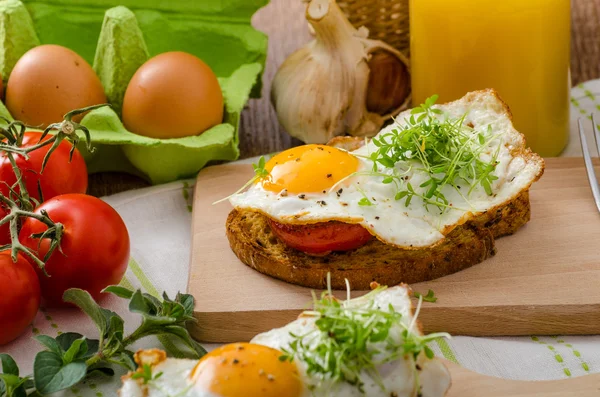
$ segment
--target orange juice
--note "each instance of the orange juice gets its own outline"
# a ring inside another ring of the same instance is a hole
[[[413,103],[419,104],[433,94],[440,94],[439,103],[455,100],[470,91],[487,88],[495,88],[512,110],[516,129],[525,134],[529,146],[543,156],[558,156],[567,144],[569,135],[570,49],[570,0],[410,0],[411,48],[411,64]]]

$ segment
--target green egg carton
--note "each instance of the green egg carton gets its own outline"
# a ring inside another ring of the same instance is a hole
[[[210,161],[238,159],[238,133],[240,114],[249,98],[260,96],[262,72],[266,61],[267,36],[251,27],[250,20],[255,11],[266,4],[268,0],[137,0],[58,0],[32,1],[0,0],[0,72],[6,82],[14,65],[25,52],[39,44],[59,44],[74,50],[91,64],[100,78],[112,107],[98,109],[87,114],[81,122],[90,130],[95,150],[92,154],[81,146],[90,173],[109,171],[126,172],[141,176],[154,184],[169,182],[194,175]],[[172,139],[156,139],[138,135],[126,130],[119,117],[126,87],[136,70],[150,57],[167,51],[183,51],[196,55],[210,66],[218,77],[224,95],[225,111],[223,123],[212,128],[197,136]],[[0,116],[11,118],[5,107],[0,103]]]

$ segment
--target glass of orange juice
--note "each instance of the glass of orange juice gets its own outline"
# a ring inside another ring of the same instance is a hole
[[[529,146],[543,156],[558,156],[568,143],[569,132],[570,54],[570,0],[410,0],[411,48],[411,64],[413,103],[418,104],[433,94],[440,94],[439,103],[458,99],[468,92],[488,88],[495,88],[511,109],[516,129],[525,134]]]

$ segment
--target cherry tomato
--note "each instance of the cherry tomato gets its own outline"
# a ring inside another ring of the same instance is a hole
[[[306,225],[298,225],[284,224],[269,220],[272,230],[276,236],[289,246],[301,251],[312,254],[321,254],[333,251],[346,251],[358,248],[362,246],[371,240],[372,236],[367,230],[360,225],[356,224],[349,224],[335,221]]]
[[[29,153],[29,161],[21,156],[15,156],[16,162],[23,176],[29,195],[39,201],[38,184],[39,180],[44,201],[61,194],[74,193],[86,193],[88,182],[87,168],[83,157],[77,149],[73,152],[73,159],[69,163],[69,155],[72,145],[64,140],[55,150],[50,157],[42,174],[40,174],[43,160],[51,145],[40,148]],[[7,184],[11,186],[17,181],[11,163],[3,151],[0,155],[0,192],[6,196],[10,193]],[[30,147],[38,144],[42,134],[38,132],[25,132],[22,147]],[[48,135],[44,140],[51,139]]]
[[[56,250],[46,263],[46,270],[50,277],[46,276],[38,269],[43,298],[48,306],[65,306],[62,298],[64,291],[70,288],[78,288],[86,290],[96,299],[101,298],[101,289],[120,282],[127,268],[130,250],[129,236],[125,224],[117,212],[109,205],[98,198],[81,194],[68,194],[55,197],[47,201],[36,209],[36,214],[45,210],[53,221],[64,225],[64,232],[61,242],[62,253]],[[44,258],[50,247],[50,241],[46,239],[40,240],[31,236],[46,231],[48,226],[32,218],[27,218],[23,223],[19,238],[22,244],[36,252],[39,258]]]
[[[0,252],[0,345],[6,344],[19,336],[25,330],[35,317],[40,304],[40,288],[38,277],[31,264],[25,257],[18,255],[16,264],[12,262],[10,250],[4,250]]]

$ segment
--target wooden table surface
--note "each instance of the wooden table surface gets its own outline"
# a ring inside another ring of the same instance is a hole
[[[304,18],[304,3],[300,0],[271,0],[270,4],[257,12],[253,19],[254,26],[269,36],[268,57],[263,79],[264,84],[262,98],[251,100],[241,116],[240,141],[241,158],[245,158],[281,150],[301,143],[290,137],[279,124],[269,100],[270,84],[277,69],[287,56],[303,44],[310,40],[307,24]],[[572,0],[572,51],[571,70],[573,85],[592,79],[600,78],[600,0]],[[112,194],[122,191],[148,186],[148,184],[139,178],[123,174],[104,173],[90,176],[89,193],[98,196]]]

